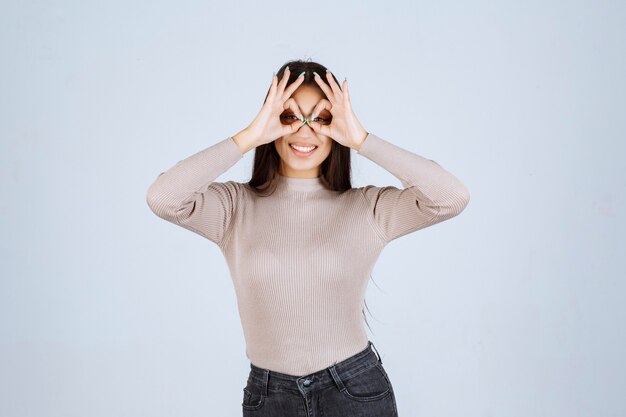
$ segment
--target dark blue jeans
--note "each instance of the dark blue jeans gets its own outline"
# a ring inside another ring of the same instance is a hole
[[[290,375],[261,368],[250,363],[251,368],[246,385],[243,389],[242,409],[244,417],[347,417],[351,416],[368,417],[398,417],[397,408],[393,388],[378,352],[370,340],[363,351],[322,370],[303,376]]]

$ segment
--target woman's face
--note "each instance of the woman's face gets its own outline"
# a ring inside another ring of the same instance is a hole
[[[274,144],[276,149],[281,158],[279,174],[290,177],[311,178],[320,176],[320,164],[329,156],[332,146],[332,138],[316,133],[306,122],[294,133],[275,139]],[[320,100],[326,98],[323,92],[319,88],[303,85],[297,88],[291,96],[297,104],[305,118],[310,118],[314,108]],[[281,123],[286,124],[296,123],[302,124],[301,119],[288,108],[281,114]],[[315,121],[325,125],[329,125],[332,117],[329,111],[324,109],[321,114],[315,116]],[[314,150],[307,152],[301,152],[293,148],[292,145],[298,145],[304,147],[317,146]]]

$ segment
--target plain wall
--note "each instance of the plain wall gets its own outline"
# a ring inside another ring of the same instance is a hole
[[[372,338],[394,385],[400,416],[532,417],[616,417],[626,415],[626,329],[624,240],[626,183],[625,144],[626,5],[621,1],[492,1],[302,2],[153,2],[3,1],[0,7],[0,228],[0,415],[8,417],[241,416],[242,391],[249,368],[233,287],[221,252],[212,242],[156,217],[146,204],[146,189],[161,171],[249,125],[260,109],[274,72],[287,60],[309,58],[328,66],[340,80],[347,76],[355,113],[367,131],[437,162],[464,182],[472,197],[462,215],[391,242],[379,258],[366,298]],[[353,152],[353,185],[402,185],[388,172]],[[249,180],[253,151],[217,180]]]

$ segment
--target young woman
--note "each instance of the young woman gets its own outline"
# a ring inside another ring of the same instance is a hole
[[[398,416],[393,388],[381,358],[365,332],[361,315],[369,275],[382,249],[394,239],[457,216],[469,203],[469,192],[458,179],[435,162],[397,146],[364,129],[353,112],[346,79],[341,85],[323,65],[308,61],[291,61],[282,66],[273,78],[263,106],[254,120],[244,129],[183,160],[158,176],[147,192],[147,204],[157,216],[203,236],[218,245],[226,259],[234,285],[251,370],[243,390],[242,409],[244,416],[292,417],[297,416]],[[350,172],[351,149],[379,165],[399,179],[405,187],[383,186],[351,187]],[[214,181],[251,150],[255,149],[252,178],[248,183]]]

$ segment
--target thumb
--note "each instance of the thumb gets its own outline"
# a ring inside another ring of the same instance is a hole
[[[300,122],[302,123],[293,123],[288,126],[288,129],[291,131],[288,133],[294,133],[299,130],[300,127],[304,125],[305,122]]]

